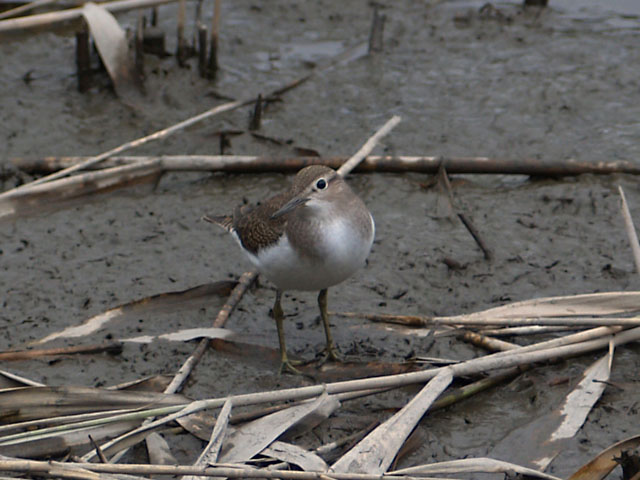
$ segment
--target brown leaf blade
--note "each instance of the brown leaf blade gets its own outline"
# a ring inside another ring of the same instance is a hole
[[[640,435],[636,435],[614,444],[601,452],[594,458],[571,475],[568,480],[602,480],[619,464],[615,459],[620,457],[623,451],[630,450],[640,447]]]

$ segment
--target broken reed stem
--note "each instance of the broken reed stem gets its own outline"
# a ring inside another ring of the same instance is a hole
[[[214,0],[214,10],[212,18],[211,32],[209,50],[209,57],[207,67],[207,77],[213,79],[216,75],[219,67],[218,58],[218,41],[219,35],[220,13],[220,6],[221,0]]]
[[[135,34],[135,39],[134,56],[136,80],[141,86],[144,79],[144,36],[145,24],[143,14],[139,10]]]
[[[198,29],[197,33],[198,37],[197,41],[198,55],[198,65],[199,73],[201,77],[205,78],[207,74],[207,63],[206,59],[207,55],[207,27],[204,25],[198,25]]]
[[[580,162],[573,160],[542,161],[523,158],[450,157],[445,160],[438,156],[385,156],[369,155],[354,170],[360,172],[416,172],[429,174],[437,173],[440,165],[444,162],[450,174],[509,174],[543,176],[567,176],[587,173],[594,174],[605,174],[617,173],[640,174],[640,166],[626,161]],[[135,156],[119,156],[114,156],[103,162],[106,167],[151,160],[161,161],[164,169],[174,171],[225,171],[239,173],[274,172],[296,172],[306,166],[314,164],[323,164],[336,169],[350,157],[343,156],[323,157],[275,157],[253,156],[213,155]],[[16,167],[28,173],[50,173],[85,161],[92,157],[45,157],[39,158],[15,157],[8,160]]]
[[[411,384],[427,382],[446,369],[456,376],[464,376],[482,373],[492,370],[507,368],[545,361],[552,359],[579,355],[599,349],[606,348],[612,344],[616,346],[640,339],[640,326],[614,334],[575,344],[559,346],[542,350],[523,352],[524,347],[514,351],[497,353],[447,366],[414,372],[338,382],[265,392],[235,395],[229,397],[195,401],[185,406],[173,407],[166,407],[165,411],[176,412],[133,430],[110,441],[101,447],[117,449],[120,444],[127,443],[128,439],[142,435],[169,422],[204,409],[221,407],[227,400],[231,400],[234,406],[243,406],[252,404],[296,400],[316,397],[324,393],[335,394],[372,389],[399,387]],[[95,458],[95,454],[92,452],[82,457],[85,462]]]
[[[85,92],[91,87],[91,78],[92,74],[90,58],[89,35],[87,24],[83,20],[81,29],[76,32],[76,62],[78,86],[78,90],[81,94]]]
[[[0,361],[13,361],[37,358],[47,356],[67,355],[76,354],[90,354],[104,352],[115,354],[120,353],[123,347],[121,342],[106,342],[104,344],[64,347],[48,349],[32,350],[16,351],[0,352]]]
[[[485,259],[489,261],[493,260],[493,255],[490,249],[486,245],[475,226],[469,218],[463,213],[458,213],[457,215],[483,253]]]
[[[491,261],[493,257],[491,252],[486,245],[475,226],[467,216],[463,213],[459,212],[455,202],[452,187],[443,161],[439,166],[438,173],[439,184],[445,191],[450,207],[452,213],[451,216],[457,216],[474,240],[483,253],[486,260]]]
[[[101,463],[109,463],[106,457],[100,448],[100,446],[96,443],[91,435],[88,435],[88,436],[90,443],[96,452],[97,455]]]
[[[248,128],[251,131],[255,131],[260,129],[261,124],[263,99],[261,94],[259,94],[256,100]]]
[[[401,116],[394,115],[379,129],[365,143],[359,150],[342,165],[338,168],[337,172],[342,176],[346,176],[376,147],[380,140],[388,134],[401,120]]]
[[[636,272],[640,273],[640,246],[637,235],[629,209],[624,192],[621,186],[619,184],[618,188],[621,199],[621,209],[625,224],[625,228],[630,244],[632,250],[636,268]]]
[[[198,48],[198,44],[199,38],[198,39],[200,29],[203,25],[202,20],[202,8],[203,0],[197,0],[195,9],[194,14],[194,31],[193,35],[192,44],[194,48]]]
[[[449,207],[449,217],[452,223],[455,224],[455,219],[457,211],[455,204],[452,187],[446,170],[444,166],[444,162],[441,162],[438,167],[437,176],[437,183],[441,190],[443,190],[445,194],[448,201]]]
[[[176,58],[180,66],[183,67],[187,58],[187,47],[184,34],[185,23],[186,13],[186,0],[179,0],[178,8],[177,29],[177,45]]]
[[[386,17],[385,15],[379,15],[379,6],[374,4],[373,9],[374,13],[369,37],[368,53],[373,54],[381,52],[383,48],[383,34]]]

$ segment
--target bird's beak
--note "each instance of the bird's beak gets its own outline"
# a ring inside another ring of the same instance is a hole
[[[307,197],[294,197],[277,211],[271,215],[271,219],[276,219],[287,213],[291,211],[297,207],[306,203],[310,199]]]

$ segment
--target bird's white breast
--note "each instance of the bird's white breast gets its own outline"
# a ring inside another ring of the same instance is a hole
[[[365,235],[343,218],[323,219],[322,226],[313,237],[315,243],[316,255],[303,255],[293,247],[287,235],[283,235],[275,245],[262,249],[256,254],[249,253],[249,257],[259,270],[281,290],[320,290],[342,282],[363,266],[368,255],[373,241],[374,224],[371,217],[371,235]]]

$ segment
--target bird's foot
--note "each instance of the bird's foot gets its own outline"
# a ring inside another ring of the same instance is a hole
[[[322,365],[328,361],[339,363],[344,363],[343,359],[338,352],[335,346],[331,345],[326,347],[320,354],[320,365]]]
[[[297,360],[290,360],[287,358],[282,358],[279,370],[279,375],[286,373],[297,375],[303,375],[305,374],[298,369],[293,365],[301,365],[305,362]]]

